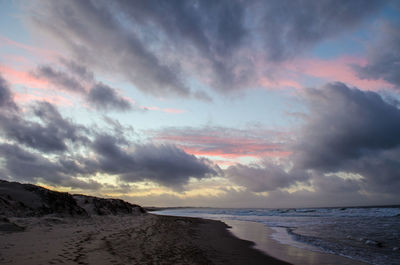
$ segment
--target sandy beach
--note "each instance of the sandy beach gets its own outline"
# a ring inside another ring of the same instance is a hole
[[[0,264],[111,264],[174,264],[178,265],[203,264],[288,264],[266,255],[252,247],[254,242],[238,239],[228,231],[229,226],[220,221],[186,217],[162,216],[148,213],[140,206],[116,199],[96,197],[58,192],[34,185],[12,182],[0,181]]]
[[[222,222],[195,218],[158,216],[150,214],[143,214],[136,216],[95,216],[88,218],[63,218],[46,216],[42,217],[16,218],[10,218],[8,224],[1,226],[0,239],[0,264],[6,264],[148,264],[289,264],[268,256],[253,248],[250,241],[241,240],[235,237],[227,230],[227,226]],[[17,226],[25,228],[22,231]],[[10,225],[10,221],[16,226]]]

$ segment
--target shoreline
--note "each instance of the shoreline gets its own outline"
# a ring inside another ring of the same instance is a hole
[[[230,230],[236,237],[254,242],[254,247],[268,255],[283,261],[285,261],[294,265],[329,265],[333,264],[350,265],[370,265],[370,264],[342,256],[323,252],[321,251],[312,251],[281,243],[270,236],[274,233],[273,229],[264,224],[252,221],[244,221],[223,219],[222,222],[224,222],[231,227]]]
[[[277,232],[273,229],[262,223],[254,221],[249,221],[225,219],[217,219],[219,218],[211,219],[200,217],[193,217],[208,220],[215,220],[223,222],[229,227],[229,231],[237,238],[253,242],[253,247],[267,255],[294,265],[329,265],[333,264],[352,265],[370,265],[370,263],[366,263],[352,258],[334,254],[324,252],[316,247],[308,244],[296,241],[297,246],[282,243],[272,237],[272,235]],[[162,211],[155,214],[163,216]],[[298,247],[302,245],[307,248]],[[169,216],[177,216],[175,215],[166,215]],[[191,217],[187,216],[181,216],[184,217]]]
[[[152,264],[200,265],[213,264],[219,265],[226,264],[238,265],[247,264],[259,265],[258,264],[284,265],[288,263],[269,256],[254,248],[252,242],[238,238],[229,231],[227,225],[220,221],[188,217],[163,216],[146,213],[138,216],[127,215],[119,216],[95,216],[87,218],[62,218],[54,216],[14,218],[9,218],[10,222],[25,229],[21,231],[8,231],[0,228],[0,263],[11,264]]]

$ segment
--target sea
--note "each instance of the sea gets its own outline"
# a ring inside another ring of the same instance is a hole
[[[327,208],[258,209],[196,208],[180,208],[157,211],[157,214],[206,218],[207,219],[248,221],[261,223],[274,230],[270,237],[280,243],[309,251],[314,251],[343,256],[354,260],[376,265],[400,265],[400,206],[378,206],[374,207],[349,207]]]

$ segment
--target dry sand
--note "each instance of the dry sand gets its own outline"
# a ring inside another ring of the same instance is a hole
[[[250,265],[265,264],[288,264],[272,258],[253,248],[251,242],[238,239],[229,232],[223,222],[191,218],[158,216],[150,214],[143,214],[138,216],[95,216],[88,218],[62,218],[46,216],[42,217],[14,218],[9,218],[11,222],[19,226],[6,223],[0,227],[0,264],[133,264],[233,264]],[[25,227],[24,232],[17,227]]]

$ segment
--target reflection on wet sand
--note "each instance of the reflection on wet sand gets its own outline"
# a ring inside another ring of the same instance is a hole
[[[227,224],[232,227],[230,230],[233,234],[239,238],[255,242],[255,247],[273,257],[286,261],[295,265],[330,265],[334,264],[349,265],[363,265],[367,264],[340,256],[303,249],[279,243],[271,238],[271,236],[274,232],[273,230],[260,223],[244,221],[230,220],[224,219],[223,221]],[[302,243],[298,243],[300,247]]]

